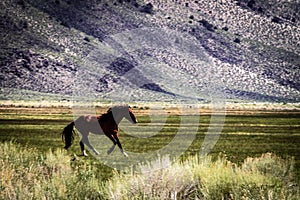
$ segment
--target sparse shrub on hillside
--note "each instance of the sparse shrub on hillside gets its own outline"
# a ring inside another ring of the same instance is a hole
[[[239,38],[235,38],[234,41],[236,43],[240,43],[241,42]]]
[[[87,42],[90,42],[90,38],[88,37],[84,37],[84,39],[83,40]]]
[[[67,28],[71,28],[71,27],[68,21],[64,20],[61,20],[61,25]]]
[[[229,30],[229,28],[225,26],[225,27],[222,28],[222,30],[227,31]]]
[[[153,12],[153,5],[150,3],[148,3],[140,7],[140,12],[142,12],[148,14],[153,14],[154,10]]]
[[[271,21],[275,23],[282,23],[282,21],[279,17],[275,16],[274,16]]]
[[[27,29],[28,27],[29,26],[27,21],[25,20],[20,20],[18,25],[19,29],[23,30],[21,29]]]
[[[23,9],[26,8],[26,4],[24,0],[19,0],[16,2],[18,6],[19,4]]]
[[[215,27],[213,25],[206,20],[202,19],[203,20],[199,20],[199,23],[203,25],[208,31],[214,32],[215,30],[214,31]]]

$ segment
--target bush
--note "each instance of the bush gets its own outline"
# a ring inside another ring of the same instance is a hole
[[[272,154],[265,154],[258,158],[247,158],[242,166],[238,166],[222,157],[213,162],[210,157],[201,158],[193,157],[184,162],[178,162],[172,163],[169,159],[165,158],[141,167],[140,173],[132,173],[127,175],[116,173],[114,177],[107,182],[104,192],[109,199],[204,199],[297,199],[299,196],[299,190],[296,186],[293,177],[293,164],[292,159],[284,160]],[[167,168],[163,166],[172,166]]]
[[[90,199],[100,198],[100,185],[99,180],[96,179],[94,171],[83,164],[81,165],[72,166],[71,159],[64,150],[49,151],[45,156],[41,155],[37,150],[29,148],[22,148],[18,145],[11,142],[7,143],[0,143],[0,166],[1,164],[0,173],[1,177],[0,182],[0,199],[83,199],[87,198]]]
[[[204,19],[197,21],[204,26],[208,31],[214,32],[216,28],[216,27]]]
[[[153,14],[153,5],[150,3],[148,3],[146,4],[142,6],[141,5],[140,12],[142,12],[148,14]]]
[[[216,161],[212,161],[212,157],[191,157],[183,162],[173,162],[168,158],[161,158],[148,164],[139,167],[139,172],[133,172],[126,174],[115,171],[115,173],[110,179],[105,182],[96,176],[98,171],[91,165],[87,165],[85,160],[77,160],[73,162],[71,157],[66,154],[66,151],[58,149],[42,155],[36,149],[28,148],[23,148],[19,145],[12,142],[0,143],[0,199],[177,199],[295,199],[299,199],[299,189],[296,184],[294,169],[294,162],[293,158],[282,159],[273,154],[267,153],[258,158],[248,158],[239,166],[220,156]]]

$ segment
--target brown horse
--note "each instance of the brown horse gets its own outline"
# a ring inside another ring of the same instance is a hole
[[[107,113],[103,114],[100,116],[93,116],[89,115],[81,116],[71,123],[65,127],[62,133],[62,138],[65,144],[65,149],[68,149],[72,145],[74,138],[74,125],[77,130],[81,133],[82,137],[80,141],[80,145],[82,153],[85,157],[87,155],[84,149],[84,144],[97,155],[100,153],[89,143],[88,137],[89,133],[98,134],[102,135],[103,134],[107,136],[113,143],[113,145],[107,152],[109,155],[113,150],[117,144],[123,155],[127,157],[128,156],[123,149],[118,136],[118,125],[124,117],[133,123],[137,123],[137,119],[133,113],[131,107],[127,105],[123,105],[121,106],[115,106],[108,109]]]

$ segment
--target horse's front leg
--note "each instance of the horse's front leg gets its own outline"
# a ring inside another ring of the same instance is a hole
[[[110,154],[114,151],[116,144],[113,144],[112,147],[107,150],[107,154],[109,155]]]
[[[81,138],[82,143],[83,143],[88,146],[88,148],[92,150],[96,155],[99,155],[99,153],[90,143],[88,139],[88,136],[86,135],[82,135],[82,140]],[[84,151],[83,154],[84,156]]]
[[[112,135],[107,135],[108,138],[113,142],[113,146],[112,147],[108,149],[107,153],[108,155],[112,153],[114,150],[117,143],[115,139]]]
[[[119,148],[122,153],[125,157],[128,157],[128,155],[123,149],[118,137],[118,134],[116,133],[112,136],[114,137]]]
[[[111,139],[114,144],[113,145],[107,152],[109,154],[114,150],[116,145],[118,145],[118,146],[120,149],[122,153],[125,157],[128,157],[128,155],[123,149],[118,137],[118,134],[116,133],[112,133],[114,134],[108,135],[106,136],[110,138],[108,139]]]

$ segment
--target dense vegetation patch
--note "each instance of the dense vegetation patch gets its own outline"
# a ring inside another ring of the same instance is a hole
[[[172,163],[170,159],[166,158],[161,158],[146,165],[140,166],[140,171],[126,174],[115,171],[115,174],[107,181],[101,179],[96,176],[97,170],[81,161],[80,160],[72,161],[71,157],[59,149],[42,154],[35,149],[22,147],[14,142],[0,143],[0,161],[1,165],[0,194],[0,199],[122,199],[193,199],[197,198],[204,199],[291,199],[295,199],[299,198],[299,188],[296,184],[294,170],[294,161],[292,157],[283,159],[273,154],[269,153],[264,154],[260,157],[254,158],[248,158],[240,165],[230,162],[226,158],[221,156],[215,160],[210,157],[190,157],[184,162],[176,162]]]

